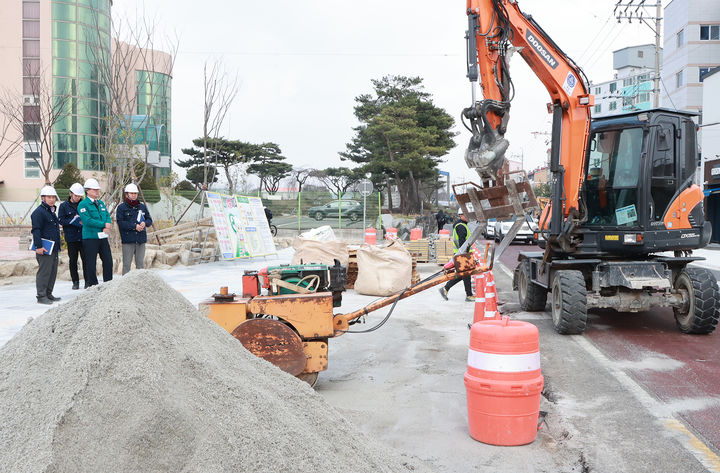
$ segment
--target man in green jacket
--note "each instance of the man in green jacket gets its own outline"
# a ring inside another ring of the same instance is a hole
[[[112,255],[108,239],[108,234],[111,227],[111,217],[104,203],[99,199],[100,187],[97,180],[90,178],[84,184],[86,198],[78,204],[78,211],[82,224],[83,252],[86,266],[87,278],[86,288],[98,284],[96,265],[98,253],[101,259],[103,268],[103,282],[112,281],[113,267]]]

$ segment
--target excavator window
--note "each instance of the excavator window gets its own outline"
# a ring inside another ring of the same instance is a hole
[[[591,138],[587,177],[585,185],[588,214],[588,224],[598,226],[636,226],[638,219],[638,185],[641,169],[641,157],[645,133],[642,128],[628,128],[628,129],[604,131],[593,134]]]

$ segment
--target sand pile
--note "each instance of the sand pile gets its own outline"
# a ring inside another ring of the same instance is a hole
[[[301,472],[310,471],[377,472],[426,470],[417,460],[406,458],[367,438],[304,383],[250,354],[223,329],[201,316],[189,302],[149,271],[135,271],[120,279],[91,289],[70,303],[61,305],[28,324],[0,350],[0,466],[7,472],[109,472]]]

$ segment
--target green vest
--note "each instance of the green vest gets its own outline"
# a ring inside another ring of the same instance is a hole
[[[453,252],[456,254],[461,245],[459,241],[459,236],[457,232],[457,226],[464,226],[466,231],[466,240],[470,234],[468,225],[464,222],[461,221],[453,227],[453,232],[452,236],[453,244]]]
[[[82,236],[83,240],[98,239],[98,233],[103,231],[106,223],[111,223],[111,217],[104,203],[98,199],[96,200],[97,206],[86,196],[78,205],[78,212],[82,225]]]

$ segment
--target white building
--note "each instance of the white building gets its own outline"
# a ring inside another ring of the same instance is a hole
[[[706,203],[705,208],[706,218],[713,224],[713,231],[712,242],[720,243],[720,67],[703,75],[703,94],[702,107],[704,111],[704,125],[701,136],[702,162],[700,175],[702,178],[701,182],[706,196]]]
[[[590,91],[595,95],[595,106],[592,113],[593,117],[599,117],[640,110],[650,109],[652,102],[652,82],[654,71],[655,46],[651,44],[632,46],[613,51],[613,66],[616,71],[612,80],[599,83],[591,83]]]
[[[703,110],[703,92],[701,76],[709,70],[720,65],[720,0],[673,0],[664,8],[664,55],[661,76],[661,105],[665,107],[699,112]],[[704,120],[701,114],[701,124]]]

